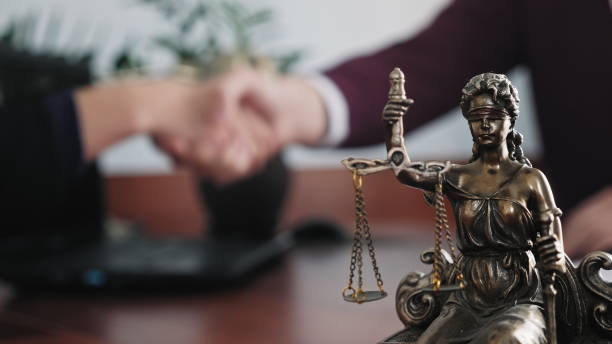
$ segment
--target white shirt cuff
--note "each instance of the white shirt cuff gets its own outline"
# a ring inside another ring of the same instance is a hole
[[[331,79],[321,74],[310,74],[306,76],[307,82],[318,92],[322,99],[326,109],[327,119],[327,125],[326,134],[322,137],[321,145],[330,146],[337,146],[346,139],[349,133],[349,113],[347,101],[339,88],[335,85]]]

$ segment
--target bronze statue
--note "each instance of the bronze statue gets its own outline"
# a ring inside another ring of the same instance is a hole
[[[412,162],[404,145],[403,130],[403,117],[413,101],[405,96],[403,74],[397,67],[390,75],[389,99],[383,111],[387,153],[387,160],[347,159],[342,163],[360,177],[390,168],[401,183],[423,190],[430,202],[435,202],[431,195],[436,195],[439,205],[443,193],[450,201],[456,221],[457,246],[461,254],[453,261],[447,253],[441,261],[436,261],[434,252],[425,252],[421,258],[423,262],[435,265],[433,274],[409,273],[398,287],[396,298],[397,311],[406,328],[382,343],[520,343],[527,344],[612,342],[612,326],[607,308],[612,299],[612,288],[597,275],[598,268],[612,269],[612,257],[602,252],[588,255],[577,269],[564,254],[560,217],[562,212],[556,207],[552,192],[545,176],[523,154],[521,147],[523,136],[515,130],[519,99],[517,91],[504,74],[485,73],[473,77],[462,90],[460,106],[473,138],[473,154],[467,165],[435,162]],[[451,285],[460,287],[444,289],[440,285]]]

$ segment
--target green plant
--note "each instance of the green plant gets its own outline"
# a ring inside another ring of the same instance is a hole
[[[5,29],[0,35],[0,45],[15,52],[20,52],[45,57],[63,58],[67,64],[83,65],[90,63],[93,57],[93,52],[87,50],[71,49],[50,44],[44,49],[34,49],[34,37],[35,33],[38,29],[38,22],[37,17],[34,13],[12,19]],[[62,27],[62,21],[58,16],[52,15],[47,22],[43,30],[44,35],[42,39],[46,42],[57,42],[59,33]]]
[[[63,48],[56,46],[34,49],[34,37],[39,25],[34,14],[12,19],[0,36],[0,105],[14,103],[26,103],[33,98],[37,98],[67,89],[89,84],[91,80],[90,66],[93,54],[85,50]],[[45,42],[57,42],[57,36],[60,31],[62,22],[56,17],[51,17],[44,26]]]
[[[197,70],[199,76],[206,77],[223,70],[223,63],[227,61],[257,65],[263,61],[273,63],[276,69],[285,73],[303,56],[298,50],[281,54],[261,53],[257,51],[259,45],[257,33],[261,31],[273,20],[273,12],[268,9],[250,9],[238,2],[229,0],[127,0],[132,3],[155,12],[171,26],[170,32],[142,40],[127,42],[117,54],[112,64],[114,73],[131,73],[146,74],[149,54],[148,49],[160,49],[173,56],[177,66],[190,66]],[[35,13],[13,20],[0,35],[0,45],[8,47],[12,50],[37,56],[62,58],[67,65],[90,66],[95,56],[92,48],[85,48],[68,50],[64,47],[54,46],[63,21],[57,16],[52,16],[43,29],[45,42],[53,42],[44,49],[34,49],[33,35],[38,29],[39,22]]]
[[[155,10],[174,27],[174,31],[153,39],[155,45],[167,51],[174,56],[179,64],[193,66],[203,71],[204,75],[215,74],[220,59],[229,57],[238,58],[247,63],[255,64],[261,57],[256,51],[255,33],[273,20],[273,12],[267,9],[252,10],[235,1],[208,1],[202,0],[189,2],[172,0],[138,0],[138,2]],[[269,55],[265,56],[275,62],[278,70],[285,73],[300,59],[301,53],[297,51],[292,51],[288,53],[274,56]]]

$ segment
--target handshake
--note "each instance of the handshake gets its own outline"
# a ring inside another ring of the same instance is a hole
[[[218,183],[227,183],[254,173],[282,148],[290,144],[316,144],[322,137],[326,129],[326,121],[324,105],[317,92],[304,80],[298,77],[284,76],[244,68],[232,71],[207,81],[190,81],[179,79],[161,79],[127,80],[76,90],[75,101],[80,123],[84,154],[87,159],[93,159],[107,147],[131,135],[143,133],[150,134],[159,148],[172,157],[176,165],[188,167],[204,177]]]

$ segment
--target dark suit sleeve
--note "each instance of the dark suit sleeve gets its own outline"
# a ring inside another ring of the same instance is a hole
[[[78,119],[71,92],[65,92],[41,99],[33,99],[26,104],[22,103],[0,107],[1,124],[0,129],[2,165],[1,179],[2,195],[5,204],[0,220],[0,236],[4,239],[28,233],[55,232],[65,232],[77,227],[82,232],[84,223],[94,223],[99,220],[102,209],[98,174],[94,165],[85,163],[82,152]]]
[[[9,105],[0,109],[2,120],[1,135],[4,142],[1,147],[4,164],[2,181],[5,186],[4,195],[5,199],[11,199],[15,206],[21,207],[25,204],[47,203],[51,201],[58,201],[61,197],[62,192],[77,176],[84,163],[82,158],[82,154],[76,114],[71,94],[67,92],[42,99],[35,99],[26,104]]]
[[[332,79],[345,95],[349,106],[350,118],[349,136],[342,146],[357,146],[383,142],[382,110],[387,99],[388,75],[394,67],[401,67],[406,77],[406,91],[408,96],[414,99],[415,103],[404,119],[406,131],[412,130],[457,106],[459,102],[461,89],[472,76],[489,71],[503,73],[521,62],[521,16],[520,1],[512,0],[457,0],[441,13],[431,25],[415,37],[368,56],[356,58],[327,71],[326,75]]]

